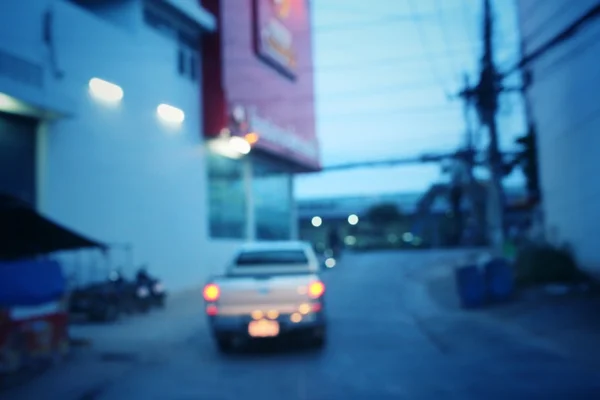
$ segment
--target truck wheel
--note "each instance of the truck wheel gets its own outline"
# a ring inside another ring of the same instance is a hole
[[[233,339],[228,336],[220,335],[216,337],[216,342],[219,352],[226,354],[232,352],[234,346],[233,345]]]
[[[326,333],[326,329],[323,327],[319,327],[321,328],[316,328],[311,332],[310,343],[313,347],[320,349],[326,346],[326,340],[327,336]]]

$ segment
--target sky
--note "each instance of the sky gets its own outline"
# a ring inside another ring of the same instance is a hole
[[[312,0],[313,45],[315,76],[317,131],[321,148],[322,165],[326,166],[341,163],[411,157],[427,153],[446,153],[464,145],[466,128],[463,102],[452,97],[464,86],[465,73],[473,84],[478,77],[481,54],[482,0]],[[301,199],[388,193],[424,191],[433,183],[445,178],[439,164],[412,164],[385,168],[368,168],[300,175],[296,180],[296,196]],[[496,0],[492,3],[496,18],[495,39],[495,58],[500,69],[512,66],[519,58],[518,32],[515,2],[511,0]],[[518,93],[502,95],[499,116],[500,142],[502,150],[514,150],[514,139],[525,132],[523,109]],[[474,127],[477,147],[484,148],[488,140],[485,130],[479,129],[477,117],[471,112],[470,123]],[[523,175],[519,171],[505,181],[510,185],[522,185]],[[519,76],[511,80],[517,85]]]

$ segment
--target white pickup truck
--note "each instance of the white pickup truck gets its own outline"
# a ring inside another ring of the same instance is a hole
[[[319,276],[321,266],[310,244],[297,241],[263,242],[249,243],[242,246],[226,269],[225,275],[211,279],[204,288],[205,309],[213,335],[219,350],[225,352],[232,350],[236,343],[245,339],[275,337],[287,334],[298,333],[309,339],[316,347],[323,347],[326,337],[326,318],[324,307],[325,286]]]

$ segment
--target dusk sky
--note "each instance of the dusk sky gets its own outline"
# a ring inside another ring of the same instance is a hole
[[[481,36],[482,0],[376,0],[369,2],[361,0],[313,0],[313,40],[314,44],[317,128],[321,146],[323,165],[372,160],[409,157],[426,153],[445,153],[455,149],[465,141],[465,122],[463,116],[463,102],[448,98],[460,90],[463,84],[463,74],[468,73],[473,84],[477,77],[482,49]],[[398,192],[424,191],[434,182],[440,180],[440,166],[436,164],[352,170],[306,175],[297,178],[296,193],[299,198],[308,198]],[[493,2],[497,23],[495,33],[496,59],[500,69],[510,67],[519,57],[518,33],[514,0],[497,0]],[[502,96],[499,122],[502,150],[514,148],[514,139],[525,131],[521,102],[517,93]],[[521,184],[522,176],[518,172],[507,180],[509,184]],[[477,142],[481,149],[487,142],[486,132],[481,131]],[[478,128],[477,117],[473,114],[473,127]]]

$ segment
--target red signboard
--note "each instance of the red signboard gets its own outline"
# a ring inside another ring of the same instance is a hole
[[[305,170],[319,170],[320,158],[315,129],[314,94],[311,29],[308,0],[201,0],[204,7],[218,16],[218,32],[203,38],[203,112],[205,135],[216,136],[224,128],[233,128],[236,134],[253,133],[256,148],[286,160]]]
[[[253,0],[254,4],[254,27],[255,49],[258,56],[266,62],[285,75],[294,79],[296,75],[297,57],[294,40],[294,36],[290,24],[294,17],[293,2],[292,0]]]

